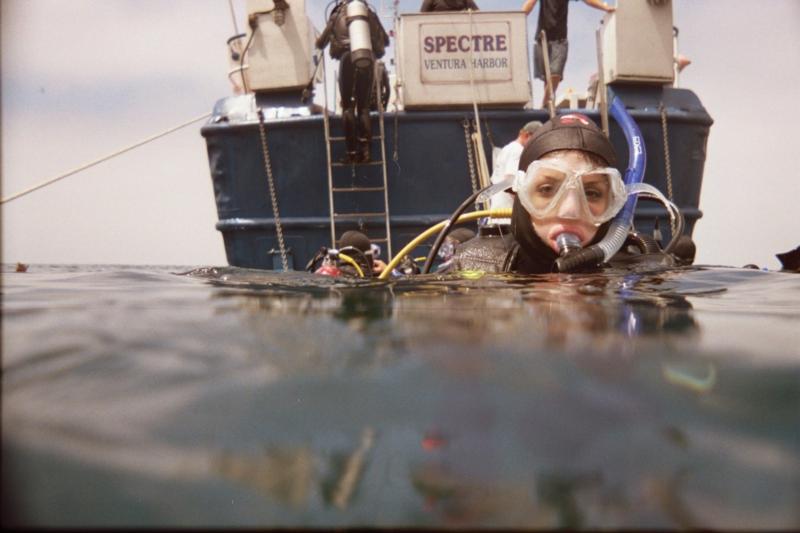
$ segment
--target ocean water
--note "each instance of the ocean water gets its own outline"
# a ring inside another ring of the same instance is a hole
[[[2,454],[3,523],[42,526],[269,526],[277,527],[360,526],[497,527],[800,528],[800,275],[718,267],[585,275],[428,277],[390,283],[347,282],[298,273],[283,274],[228,268],[33,265],[23,274],[5,264],[2,275]]]

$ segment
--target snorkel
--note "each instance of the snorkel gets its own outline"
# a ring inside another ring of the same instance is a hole
[[[586,248],[571,253],[567,249],[565,254],[558,258],[555,263],[558,272],[570,272],[589,264],[596,265],[607,261],[620,250],[626,239],[632,223],[637,200],[637,194],[630,194],[621,210],[613,219],[603,240]],[[629,191],[634,190],[643,180],[646,162],[646,154],[644,142],[639,128],[626,109],[622,101],[609,89],[611,99],[610,112],[621,128],[625,137],[629,151],[629,159],[628,166],[624,174],[624,183]],[[564,253],[563,247],[560,251]]]

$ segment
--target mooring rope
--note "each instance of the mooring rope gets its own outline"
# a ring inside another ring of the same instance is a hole
[[[162,132],[135,143],[119,150],[69,171],[44,181],[34,186],[1,199],[0,204],[4,204],[42,188],[50,185],[60,180],[75,174],[134,149],[153,141],[199,121],[210,117],[212,113],[206,113],[181,124],[168,129]]]

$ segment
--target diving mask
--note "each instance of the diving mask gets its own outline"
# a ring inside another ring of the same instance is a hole
[[[517,194],[523,207],[532,215],[539,218],[555,217],[585,220],[595,225],[599,225],[611,219],[624,205],[627,198],[627,192],[619,171],[612,167],[575,170],[558,159],[533,160],[525,172],[518,171],[512,187]]]

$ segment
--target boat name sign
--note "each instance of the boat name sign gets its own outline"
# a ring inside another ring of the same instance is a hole
[[[472,78],[476,82],[499,81],[508,81],[512,79],[512,62],[509,44],[511,40],[511,28],[509,22],[481,22],[480,33],[474,33],[477,27],[468,23],[425,23],[420,25],[419,32],[421,42],[420,51],[420,75],[422,83],[452,83],[456,84],[469,83]]]

